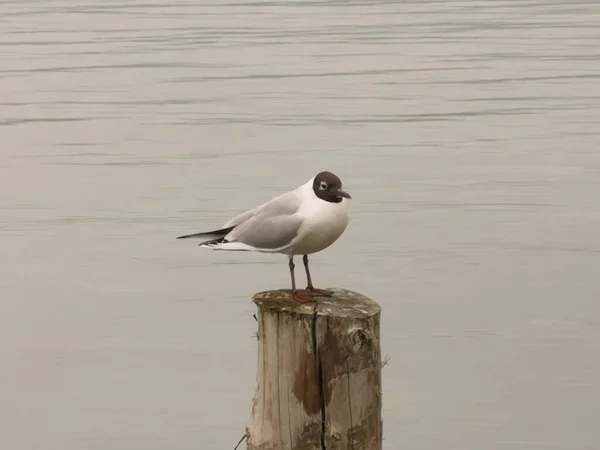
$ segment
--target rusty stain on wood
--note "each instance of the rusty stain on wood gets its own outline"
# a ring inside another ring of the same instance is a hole
[[[302,404],[305,410],[308,415],[313,415],[319,412],[321,406],[318,395],[318,385],[315,381],[316,365],[315,357],[311,354],[300,359],[293,385],[293,392],[296,397]]]

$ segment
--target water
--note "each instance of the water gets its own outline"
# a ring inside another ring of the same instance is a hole
[[[0,7],[0,226],[0,363],[0,448],[23,450],[232,449],[249,421],[256,369],[252,292],[289,285],[284,257],[205,251],[173,237],[222,224],[228,217],[301,183],[323,168],[338,173],[353,196],[349,229],[337,244],[312,259],[316,285],[345,287],[370,295],[383,306],[383,352],[392,358],[384,373],[384,433],[386,450],[596,449],[600,440],[597,419],[600,414],[600,195],[600,4],[594,1],[351,1],[254,2],[38,0],[3,1]]]

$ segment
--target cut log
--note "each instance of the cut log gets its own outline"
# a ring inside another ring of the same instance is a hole
[[[341,289],[331,289],[332,297],[316,296],[315,302],[301,303],[295,300],[287,290],[269,291],[256,294],[253,299],[258,308],[258,385],[253,402],[252,419],[247,431],[247,449],[254,450],[382,450],[381,389],[380,306],[372,300],[358,293]]]

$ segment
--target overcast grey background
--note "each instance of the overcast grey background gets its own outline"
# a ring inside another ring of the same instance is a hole
[[[232,215],[302,183],[324,168],[339,174],[352,197],[349,229],[335,245],[312,259],[316,285],[346,287],[371,296],[383,306],[383,352],[392,358],[384,373],[384,433],[386,450],[497,450],[598,449],[600,407],[600,3],[593,1],[285,1],[259,2],[48,0],[4,0],[0,5],[0,448],[19,450],[97,450],[232,449],[249,420],[256,370],[255,324],[250,296],[256,291],[289,286],[285,257],[205,251],[174,236],[221,225]]]

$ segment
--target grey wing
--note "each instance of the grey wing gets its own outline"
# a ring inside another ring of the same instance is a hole
[[[294,241],[303,222],[302,218],[295,215],[283,214],[275,215],[264,212],[262,212],[245,221],[235,228],[227,235],[226,239],[230,241],[236,241],[253,247],[260,250],[271,251],[280,250],[286,248]]]
[[[272,215],[292,215],[299,209],[300,203],[300,199],[295,191],[288,191],[252,209],[242,213],[236,216],[225,223],[221,228],[227,228],[238,225],[254,216],[264,213]]]

